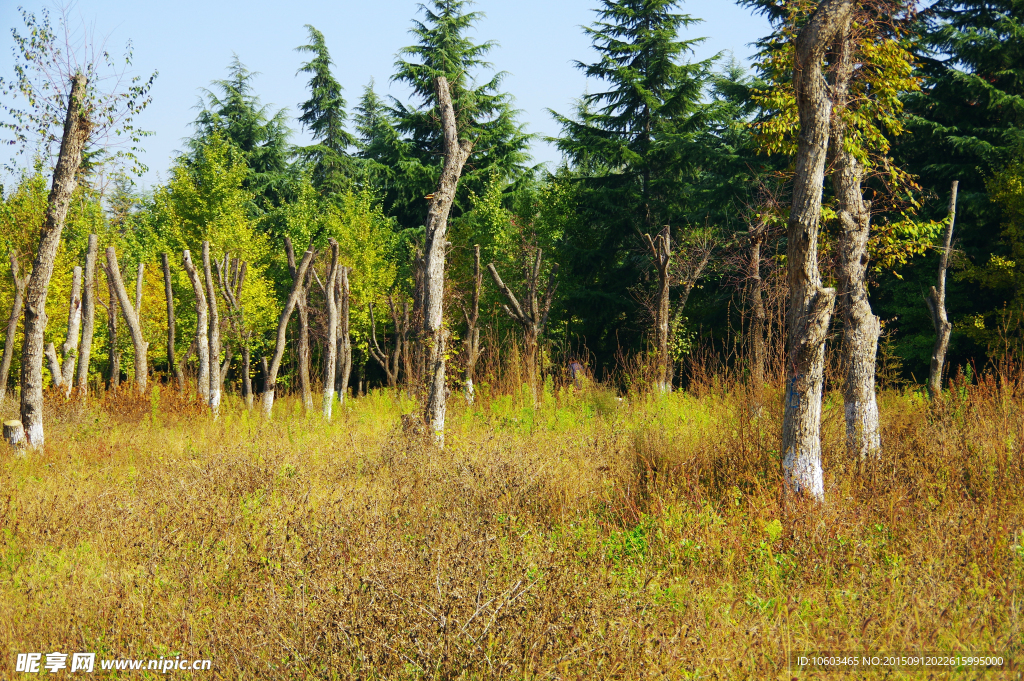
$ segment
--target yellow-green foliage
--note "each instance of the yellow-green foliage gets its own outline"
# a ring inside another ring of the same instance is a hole
[[[919,652],[926,651],[1013,653],[1024,633],[1017,601],[1024,576],[1024,491],[1019,377],[958,386],[936,410],[919,393],[882,393],[884,461],[862,465],[847,459],[841,394],[828,395],[823,409],[827,502],[808,506],[782,494],[778,442],[782,416],[781,389],[755,421],[743,387],[723,384],[686,393],[621,401],[611,391],[549,388],[536,412],[525,395],[480,397],[472,409],[453,399],[445,451],[402,431],[400,415],[416,408],[407,398],[382,391],[345,404],[332,424],[301,416],[297,399],[284,399],[272,423],[248,414],[231,397],[217,421],[168,390],[139,400],[130,390],[102,396],[85,406],[56,404],[48,425],[46,453],[23,458],[0,452],[0,674],[12,679],[15,652],[92,651],[103,657],[155,658],[164,655],[213,659],[212,679],[816,679],[787,670],[787,651]],[[962,678],[943,671],[928,678]]]
[[[17,184],[0,200],[0,247],[2,251],[0,269],[4,273],[0,278],[0,317],[4,328],[13,304],[14,284],[9,272],[9,254],[13,251],[18,257],[21,275],[25,276],[31,272],[41,229],[45,221],[49,188],[47,178],[39,173],[21,175]],[[102,231],[103,225],[102,209],[93,191],[87,186],[79,186],[72,197],[50,283],[46,309],[50,321],[45,332],[45,341],[60,347],[65,341],[67,316],[69,309],[73,267],[84,265],[84,249],[89,233]],[[11,376],[17,377],[20,368],[21,326],[19,322]],[[44,364],[44,375],[48,377],[49,367]]]
[[[859,15],[865,23],[855,23],[854,73],[850,85],[848,106],[839,113],[845,126],[844,149],[854,155],[863,166],[868,177],[875,176],[885,191],[875,193],[875,212],[886,214],[875,219],[869,244],[871,258],[876,271],[897,269],[914,257],[925,253],[941,229],[941,222],[921,220],[916,215],[921,206],[921,189],[913,176],[893,164],[889,155],[892,139],[904,132],[902,95],[920,90],[920,77],[916,74],[909,36],[903,33],[898,19],[883,13],[875,16]],[[785,4],[788,18],[762,55],[760,65],[771,87],[755,91],[753,97],[770,114],[754,125],[763,152],[795,155],[799,135],[799,120],[792,79],[795,39],[807,18],[817,6],[816,2],[802,0]],[[835,208],[825,204],[822,215],[825,221],[836,220]]]
[[[248,171],[244,163],[218,134],[214,134],[191,163],[182,158],[172,169],[170,182],[154,194],[151,219],[155,222],[154,249],[167,250],[175,273],[176,289],[182,292],[186,307],[182,311],[183,317],[189,318],[188,306],[194,299],[181,261],[184,249],[190,250],[194,262],[201,268],[201,243],[209,240],[212,258],[220,260],[225,254],[248,263],[248,271],[240,300],[246,325],[257,333],[273,327],[279,313],[272,283],[267,274],[271,254],[271,245],[250,216],[252,197],[242,186]]]

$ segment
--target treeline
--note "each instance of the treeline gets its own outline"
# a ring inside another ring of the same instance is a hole
[[[81,385],[117,384],[140,370],[211,396],[223,384],[234,386],[248,401],[279,386],[298,392],[311,411],[318,386],[329,386],[341,396],[377,385],[404,386],[426,399],[440,352],[457,366],[446,374],[447,388],[472,392],[475,364],[511,339],[522,347],[524,375],[536,396],[541,379],[577,362],[601,378],[633,376],[667,391],[687,380],[681,362],[698,347],[759,385],[786,375],[785,326],[791,291],[786,258],[801,135],[797,41],[819,6],[814,2],[743,0],[773,21],[752,74],[725,58],[693,60],[697,22],[670,0],[602,0],[587,32],[600,58],[578,65],[595,83],[571,111],[556,112],[564,161],[556,170],[531,166],[528,135],[497,70],[485,60],[493,44],[469,38],[481,17],[467,2],[434,0],[412,25],[416,43],[399,51],[392,79],[410,87],[411,101],[381,98],[371,81],[350,108],[321,33],[311,26],[297,62],[310,91],[297,122],[261,103],[254,75],[237,59],[205,93],[192,135],[164,185],[139,195],[125,176],[112,175],[97,138],[87,144],[49,283],[49,316],[69,323],[46,325],[49,382],[69,388],[67,365],[87,356],[76,316],[84,282],[99,309],[90,361],[76,371]],[[1024,3],[939,1],[920,11],[908,0],[857,3],[846,55],[833,46],[821,54],[823,79],[833,89],[832,143],[823,176],[817,250],[822,286],[838,288],[837,339],[858,314],[852,298],[863,300],[862,319],[877,318],[892,379],[925,381],[937,332],[923,297],[936,282],[952,181],[960,180],[958,216],[944,301],[952,324],[949,364],[978,366],[1020,350],[1020,258],[1024,256],[1024,62],[1020,37]],[[0,230],[15,268],[0,290],[0,303],[13,312],[6,342],[12,386],[23,367],[16,297],[39,254],[39,235],[52,204],[46,155],[3,194]],[[854,204],[842,187],[843,167],[855,178],[865,243],[852,262],[842,222]],[[445,168],[465,150],[444,209]],[[446,137],[440,78],[450,96],[454,126]],[[430,291],[431,263],[442,265],[442,302]],[[292,125],[307,131],[314,143],[300,148],[289,143]]]

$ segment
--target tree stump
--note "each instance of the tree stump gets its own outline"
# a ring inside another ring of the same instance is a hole
[[[6,442],[13,447],[22,447],[25,443],[24,429],[20,420],[10,420],[3,423],[3,435]]]

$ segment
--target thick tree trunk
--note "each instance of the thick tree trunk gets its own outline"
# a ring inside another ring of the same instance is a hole
[[[185,380],[182,368],[176,360],[176,324],[172,281],[168,255],[165,251],[161,256],[161,260],[163,273],[168,324],[167,343],[168,382],[173,374],[178,384],[180,393],[185,391]]]
[[[426,222],[426,264],[424,272],[424,335],[429,347],[430,356],[428,365],[429,389],[425,415],[437,444],[443,448],[446,407],[446,387],[445,383],[447,334],[443,322],[443,303],[448,217],[463,167],[472,151],[472,142],[460,139],[447,78],[441,76],[436,79],[436,90],[444,140],[444,163],[440,180],[430,205]]]
[[[11,271],[14,287],[14,300],[5,335],[5,342],[2,360],[0,364],[0,406],[2,406],[6,394],[9,375],[16,339],[17,326],[20,319],[24,303],[24,295],[28,280],[28,276],[20,276],[19,262],[16,254],[13,250],[10,254]]]
[[[825,340],[835,301],[835,289],[823,288],[818,265],[818,241],[823,183],[830,129],[832,105],[821,64],[828,48],[849,25],[852,13],[853,0],[822,0],[810,20],[801,30],[796,42],[794,84],[800,123],[800,134],[793,187],[793,200],[788,225],[787,254],[790,295],[788,326],[787,368],[789,373],[782,436],[783,468],[785,482],[792,491],[820,500],[824,498],[820,432]]]
[[[84,398],[88,392],[88,381],[92,347],[95,327],[95,305],[96,301],[95,280],[95,274],[98,249],[98,238],[96,234],[89,234],[84,275],[83,300],[83,319],[78,363],[77,384],[80,394]]]
[[[341,267],[339,274],[338,284],[340,304],[339,317],[339,368],[337,386],[340,404],[343,404],[347,396],[352,366],[352,349],[350,331],[350,288],[348,276],[351,268]]]
[[[185,250],[183,254],[183,264],[193,289],[196,300],[197,323],[196,332],[196,342],[198,362],[197,390],[204,403],[210,404],[210,389],[211,357],[209,343],[208,303],[205,292],[205,288],[196,267],[193,262],[189,251]]]
[[[954,228],[958,187],[958,181],[952,181],[948,215],[948,221],[944,235],[944,245],[937,276],[937,286],[931,287],[925,301],[930,313],[936,333],[936,338],[931,358],[928,385],[929,398],[934,402],[942,401],[942,377],[952,326],[948,319],[945,304],[945,285]]]
[[[144,339],[137,307],[132,305],[122,279],[117,260],[115,248],[111,246],[106,249],[107,270],[113,283],[121,308],[125,320],[132,338],[135,361],[135,382],[139,392],[145,392],[147,386],[148,372],[147,360],[148,350],[148,343]],[[136,305],[141,306],[141,277],[143,270],[140,263],[137,280],[136,291]]]
[[[52,186],[48,199],[46,216],[25,297],[25,315],[21,373],[21,418],[28,446],[36,450],[44,445],[42,361],[45,329],[48,321],[45,305],[53,268],[72,194],[75,188],[83,150],[90,133],[91,125],[85,105],[87,78],[78,72],[71,80],[71,86],[59,155],[53,175]]]
[[[860,458],[877,457],[881,452],[880,431],[875,386],[875,369],[880,323],[871,310],[865,277],[868,261],[868,242],[870,234],[870,202],[865,202],[861,185],[863,170],[855,156],[843,147],[847,131],[842,114],[848,103],[850,82],[854,72],[853,55],[853,39],[848,29],[839,35],[835,43],[836,60],[833,93],[835,103],[830,144],[833,161],[832,183],[839,205],[840,234],[838,241],[837,275],[839,292],[838,302],[844,325],[842,364],[846,371],[844,398],[847,446],[850,453]]]
[[[106,277],[109,299],[109,303],[107,307],[108,338],[110,343],[109,356],[109,377],[110,387],[114,389],[119,388],[121,367],[121,356],[119,344],[118,321],[118,306],[116,290],[111,277],[104,266]]]
[[[209,318],[208,337],[210,361],[210,371],[209,404],[215,420],[218,418],[223,382],[227,367],[221,367],[220,360],[221,346],[219,309],[211,265],[209,242],[204,241],[202,245],[202,255],[205,284],[205,292],[209,309]]]
[[[267,367],[264,357],[265,375],[265,384],[261,402],[263,414],[267,419],[271,418],[276,388],[277,376],[285,349],[288,321],[295,308],[314,254],[311,247],[305,252],[293,278],[293,285],[284,309],[279,318],[273,359]]]

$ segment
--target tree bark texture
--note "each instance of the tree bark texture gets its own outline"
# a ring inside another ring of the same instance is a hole
[[[931,287],[925,301],[929,310],[936,333],[936,338],[931,358],[928,385],[929,396],[932,401],[940,401],[942,397],[942,379],[946,355],[952,326],[948,319],[945,304],[945,285],[954,228],[958,187],[958,181],[952,182],[947,226],[944,233],[943,248],[937,276],[937,286]]]
[[[480,245],[476,244],[474,248],[474,284],[471,307],[469,311],[463,310],[467,325],[467,331],[464,343],[466,353],[464,379],[466,400],[469,405],[473,405],[475,398],[475,391],[474,382],[476,365],[483,350],[480,346],[479,311],[479,305],[483,279]]]
[[[852,33],[849,27],[836,38],[833,95],[834,101],[830,150],[833,157],[832,185],[839,204],[838,214],[840,226],[837,269],[838,289],[838,302],[844,328],[841,362],[846,371],[844,396],[847,448],[851,454],[860,458],[876,457],[881,454],[880,430],[875,385],[875,370],[880,321],[871,311],[866,282],[871,215],[869,202],[864,201],[862,186],[863,168],[855,156],[843,146],[848,131],[842,115],[848,104],[850,82],[854,74]]]
[[[209,245],[209,241],[203,241],[202,246],[202,256],[206,298],[209,309],[209,318],[208,337],[210,360],[210,370],[209,405],[215,419],[219,416],[223,379],[226,368],[222,368],[220,362],[221,346],[219,308],[217,302],[216,285],[213,278]]]
[[[118,328],[118,301],[112,278],[104,265],[105,276],[107,283],[109,301],[107,309],[108,336],[110,345],[109,352],[109,382],[112,389],[118,388],[120,383],[121,359]]]
[[[299,385],[305,413],[311,413],[314,407],[310,377],[310,332],[308,308],[308,300],[309,274],[302,280],[295,280],[298,274],[293,247],[290,238],[285,237],[285,242],[288,265],[294,284],[298,286],[298,296],[296,304],[298,315],[298,333],[297,354]]]
[[[286,341],[287,325],[291,315],[295,308],[304,282],[314,254],[312,249],[308,249],[304,254],[302,260],[299,264],[293,277],[293,284],[284,309],[279,318],[273,359],[265,369],[265,384],[261,402],[263,414],[267,418],[271,418],[276,388],[277,376],[284,353]]]
[[[10,255],[11,271],[14,287],[14,300],[5,335],[5,342],[2,360],[0,364],[0,404],[1,406],[6,396],[10,368],[13,357],[17,328],[24,304],[24,296],[29,276],[20,275],[19,261],[16,253],[12,251]]]
[[[143,270],[140,263],[136,285],[136,300],[137,306],[133,306],[123,282],[118,263],[115,250],[113,246],[106,248],[107,272],[113,283],[121,309],[132,339],[135,361],[135,382],[139,392],[145,392],[147,386],[148,372],[147,360],[148,352],[148,343],[144,339],[137,307],[141,307],[141,283]]]
[[[336,240],[330,238],[331,259],[325,277],[326,283],[321,282],[314,272],[324,294],[327,305],[327,341],[325,345],[323,394],[322,405],[322,413],[325,420],[331,421],[335,389],[335,378],[337,371],[338,349],[339,306],[338,267],[339,246]]]
[[[395,329],[394,349],[389,351],[386,345],[382,348],[377,339],[375,317],[372,301],[368,307],[371,326],[371,342],[369,346],[370,355],[381,367],[385,372],[388,387],[393,388],[397,386],[402,348],[399,328]]]
[[[174,299],[171,273],[168,254],[164,252],[160,254],[163,273],[168,325],[167,340],[168,381],[173,373],[181,393],[185,391],[185,380],[182,368],[176,359],[176,325]]]
[[[793,200],[787,228],[787,259],[790,294],[788,322],[787,364],[788,376],[782,437],[784,481],[792,491],[819,500],[824,498],[820,431],[825,341],[835,302],[835,289],[823,288],[818,265],[818,241],[823,183],[830,129],[832,104],[822,67],[826,51],[849,25],[852,14],[853,0],[823,0],[795,40],[794,85],[800,123],[800,131],[793,188]]]
[[[82,300],[82,327],[78,361],[77,384],[80,394],[84,398],[88,393],[88,381],[91,358],[91,353],[95,328],[95,308],[96,302],[95,279],[96,263],[98,252],[98,238],[96,234],[90,234],[88,238]]]
[[[81,296],[82,282],[82,270],[81,266],[75,266],[73,272],[72,290],[69,302],[69,310],[66,339],[61,348],[62,361],[60,375],[54,379],[63,391],[66,399],[70,397],[73,388],[77,355],[79,346],[79,338],[82,314],[82,300]]]
[[[251,410],[253,406],[253,393],[250,373],[251,369],[251,332],[245,322],[244,310],[240,302],[244,283],[247,272],[247,262],[241,262],[236,258],[230,260],[230,269],[228,269],[229,256],[225,255],[223,266],[215,261],[222,294],[228,307],[229,322],[232,329],[241,346],[242,354],[242,394],[247,410]],[[228,271],[226,276],[224,270]]]
[[[447,333],[443,323],[443,304],[448,218],[462,170],[472,150],[472,142],[460,138],[448,82],[444,75],[436,78],[436,90],[444,141],[444,162],[439,184],[430,205],[426,222],[426,264],[424,272],[424,335],[430,351],[428,367],[429,389],[425,415],[437,444],[443,448],[446,407],[446,353]]]
[[[508,315],[519,324],[523,332],[527,376],[535,408],[539,403],[537,353],[539,340],[547,324],[550,308],[557,286],[555,279],[558,269],[557,263],[552,266],[544,299],[539,300],[541,270],[543,251],[537,248],[532,267],[525,267],[525,308],[500,277],[493,263],[489,263],[487,267],[497,287],[508,302],[502,306]]]
[[[197,391],[204,403],[209,404],[210,400],[210,385],[211,359],[209,343],[209,334],[208,303],[206,297],[205,288],[198,272],[191,258],[190,251],[186,250],[183,253],[183,265],[192,286],[196,301],[197,324],[196,331],[196,341],[198,364]]]
[[[352,367],[352,348],[350,332],[350,290],[349,279],[350,267],[341,267],[339,272],[338,285],[340,306],[339,317],[338,361],[339,365],[337,383],[337,389],[339,396],[339,402],[343,405],[347,396]]]
[[[670,392],[672,387],[671,357],[669,347],[670,325],[670,288],[671,284],[670,267],[672,258],[670,226],[666,225],[657,237],[652,238],[650,234],[644,234],[648,249],[658,276],[658,291],[655,306],[655,331],[657,347],[657,389],[662,393]]]
[[[87,78],[79,72],[72,79],[60,150],[47,203],[46,216],[31,274],[26,288],[24,332],[21,372],[21,398],[20,413],[28,446],[34,450],[44,446],[43,402],[43,383],[42,370],[44,333],[48,320],[45,309],[46,299],[56,257],[72,194],[75,188],[83,150],[90,133],[91,125],[85,105]]]

